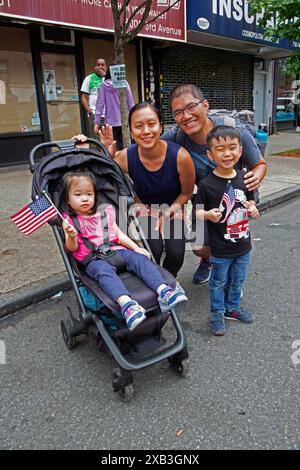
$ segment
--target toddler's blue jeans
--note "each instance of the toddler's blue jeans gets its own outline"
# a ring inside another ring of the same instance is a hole
[[[212,265],[212,270],[209,284],[210,288],[211,310],[212,313],[217,312],[224,314],[225,310],[234,311],[238,310],[240,305],[242,288],[247,276],[250,257],[250,250],[247,254],[234,258],[224,258],[212,257],[211,261]]]
[[[93,279],[97,281],[100,286],[109,297],[114,301],[124,294],[130,296],[129,292],[121,279],[117,274],[117,269],[105,260],[95,259],[88,264],[85,272]],[[126,263],[127,270],[135,274],[144,281],[144,283],[154,291],[162,284],[166,283],[156,265],[145,256],[128,249],[121,249],[117,251]]]

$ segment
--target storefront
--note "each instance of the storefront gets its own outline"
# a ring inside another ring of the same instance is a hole
[[[0,4],[0,166],[28,162],[28,155],[33,146],[45,141],[66,139],[79,132],[87,132],[88,126],[86,115],[80,101],[80,87],[85,76],[94,70],[95,60],[101,57],[105,58],[107,64],[114,62],[113,29],[110,2],[87,2],[75,3],[71,0],[65,0],[64,4],[69,4],[69,8],[56,9],[53,1],[46,4],[40,0],[16,0]],[[185,41],[185,14],[184,1],[172,9],[152,27],[148,26],[144,36],[179,41]],[[127,75],[136,102],[144,96],[142,55],[141,50],[142,39],[138,38],[126,46],[125,51]],[[159,13],[169,5],[169,1],[156,0],[156,8],[151,14]]]
[[[253,109],[256,125],[262,122],[266,123],[272,132],[275,117],[274,108],[274,102],[276,95],[274,84],[275,59],[288,56],[294,46],[283,39],[276,44],[264,39],[262,30],[257,26],[257,17],[251,14],[249,2],[242,0],[236,3],[229,0],[213,0],[202,2],[198,0],[187,0],[187,44],[172,44],[160,49],[159,54],[152,48],[152,61],[156,64],[154,69],[159,70],[160,93],[157,99],[162,109],[165,124],[170,126],[173,122],[168,103],[168,97],[173,87],[180,83],[188,82],[196,84],[202,89],[212,108],[243,109]]]
[[[80,87],[85,75],[93,71],[95,60],[98,56],[104,57],[108,63],[114,62],[113,42],[110,36],[90,36],[74,30],[35,25],[23,26],[0,23],[0,120],[1,124],[0,145],[1,150],[0,159],[0,164],[7,165],[27,161],[30,149],[35,145],[44,141],[66,139],[79,132],[87,132],[86,118],[83,108],[80,103]],[[126,58],[128,77],[136,101],[139,97],[138,81],[137,45],[131,44],[126,47]],[[46,39],[50,34],[52,40]],[[60,39],[60,44],[55,43]]]

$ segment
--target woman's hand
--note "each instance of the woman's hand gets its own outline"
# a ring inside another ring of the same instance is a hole
[[[183,216],[183,209],[181,205],[177,203],[173,203],[163,214],[163,216],[170,219],[179,218],[181,219]]]
[[[76,145],[76,147],[83,148],[89,148],[89,144],[87,143],[86,142],[87,138],[86,136],[82,134],[77,134],[79,135],[74,135],[71,139],[71,140],[75,140],[79,142]]]
[[[106,147],[108,151],[114,159],[116,152],[116,142],[113,137],[113,131],[112,126],[111,126],[107,124],[106,125],[99,129],[99,134],[100,142]]]
[[[135,251],[136,252],[145,256],[150,259],[151,259],[151,255],[146,249],[138,247]]]

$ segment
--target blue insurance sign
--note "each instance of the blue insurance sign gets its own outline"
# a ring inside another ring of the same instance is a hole
[[[188,30],[198,31],[208,33],[215,35],[273,47],[285,48],[290,50],[300,48],[300,41],[289,42],[283,39],[273,43],[271,39],[267,39],[263,37],[263,29],[258,27],[258,23],[260,16],[259,14],[252,15],[249,1],[245,0],[188,0],[187,18]],[[272,26],[274,19],[272,19],[270,25]]]

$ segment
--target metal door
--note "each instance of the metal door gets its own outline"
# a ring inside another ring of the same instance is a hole
[[[265,105],[266,101],[265,90],[265,81],[266,75],[262,73],[256,73],[254,77],[254,95],[253,99],[254,119],[256,127],[257,127],[259,123],[263,123],[265,118]]]

